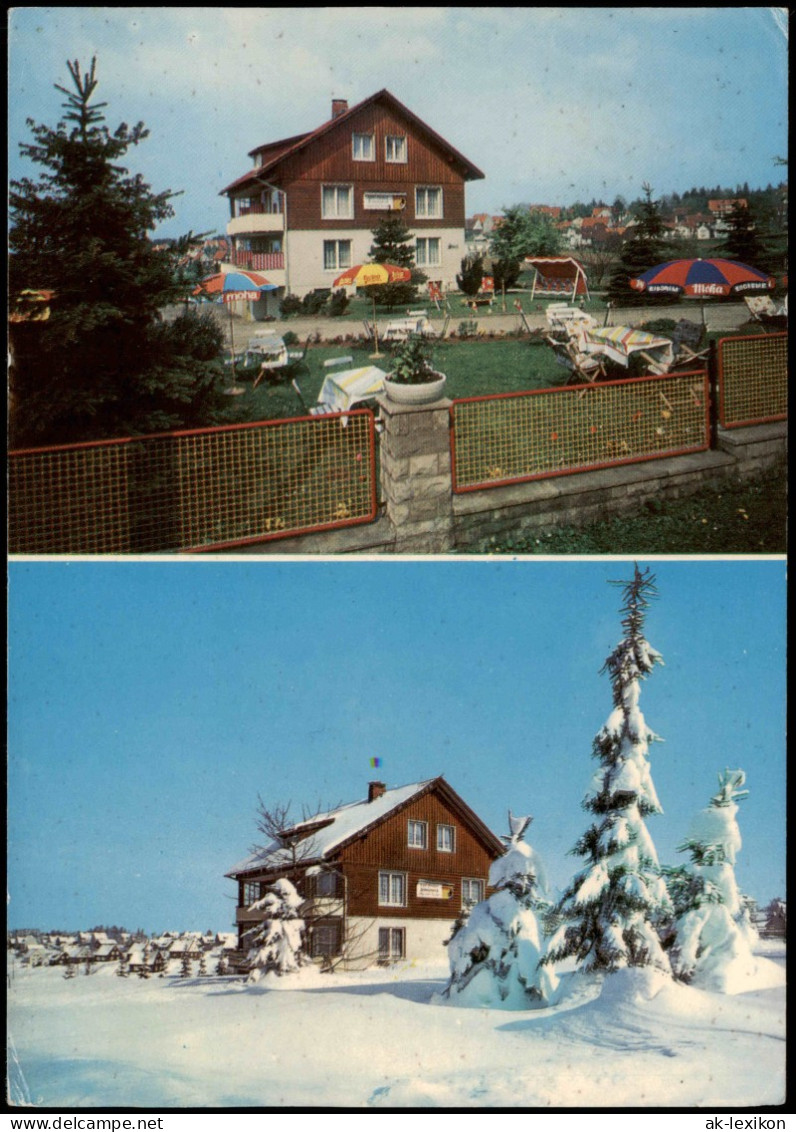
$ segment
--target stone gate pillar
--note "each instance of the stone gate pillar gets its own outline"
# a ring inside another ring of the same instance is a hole
[[[448,553],[453,547],[453,520],[449,417],[450,400],[442,399],[426,405],[401,405],[383,396],[378,400],[383,428],[381,439],[381,484],[386,503],[386,514],[395,530],[395,553]]]

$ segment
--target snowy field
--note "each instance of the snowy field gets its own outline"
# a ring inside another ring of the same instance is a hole
[[[14,1104],[59,1108],[90,1108],[385,1107],[494,1108],[738,1107],[783,1104],[785,1097],[785,944],[774,940],[760,945],[761,960],[754,988],[737,995],[721,995],[684,987],[647,970],[617,972],[602,982],[573,979],[560,1006],[538,1011],[480,1010],[430,1004],[431,996],[445,985],[447,968],[405,967],[279,980],[279,987],[248,987],[234,978],[117,978],[113,966],[65,981],[60,968],[15,969],[9,983],[11,1098]]]

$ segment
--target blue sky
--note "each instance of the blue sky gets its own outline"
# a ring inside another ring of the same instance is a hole
[[[201,230],[223,230],[229,214],[220,190],[250,167],[249,151],[257,145],[317,127],[329,117],[331,97],[346,97],[351,105],[385,87],[465,154],[488,178],[468,186],[467,211],[493,211],[518,202],[569,204],[576,200],[636,198],[647,180],[657,194],[703,185],[762,187],[785,178],[772,159],[787,152],[787,9],[768,7],[517,8],[485,7],[184,8],[20,7],[10,12],[9,144],[12,177],[27,170],[18,160],[18,142],[30,140],[26,117],[55,126],[63,97],[52,84],[70,85],[65,60],[98,57],[99,97],[108,102],[108,124],[144,120],[152,134],[128,160],[158,190],[182,190],[176,218],[160,229],[162,236]]]
[[[442,774],[496,832],[505,832],[507,809],[535,815],[530,837],[556,885],[566,884],[578,861],[566,854],[587,824],[579,805],[594,769],[590,743],[611,709],[610,685],[598,670],[620,636],[619,591],[606,582],[630,576],[629,562],[441,561],[418,562],[11,562],[9,595],[9,922],[12,927],[77,928],[112,922],[148,929],[231,929],[234,891],[223,875],[254,843],[257,797],[312,807],[360,799],[374,776],[394,786]],[[648,614],[647,636],[667,662],[644,685],[641,705],[649,726],[666,740],[652,747],[652,774],[666,814],[648,821],[661,860],[671,863],[692,815],[708,801],[724,766],[745,768],[750,792],[739,813],[744,845],[737,870],[740,886],[762,902],[785,893],[785,562],[732,560],[652,562],[661,595]]]

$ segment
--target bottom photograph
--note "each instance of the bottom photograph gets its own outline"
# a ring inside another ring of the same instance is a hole
[[[9,1102],[14,1108],[127,1109],[619,1109],[777,1106],[785,1103],[786,897],[786,563],[782,559],[483,561],[11,561],[9,569],[8,941]]]

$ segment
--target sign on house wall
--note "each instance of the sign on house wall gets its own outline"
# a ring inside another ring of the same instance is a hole
[[[434,882],[426,880],[419,880],[417,884],[416,894],[418,898],[433,899],[451,899],[453,892],[453,885],[438,882]]]
[[[400,211],[406,208],[406,198],[405,194],[397,194],[381,192],[364,192],[364,208],[367,210]]]

